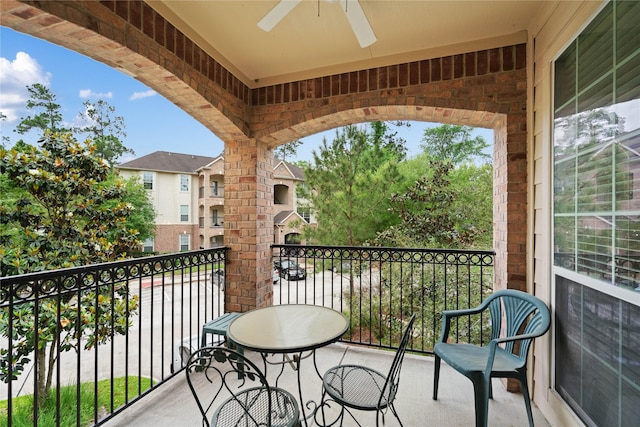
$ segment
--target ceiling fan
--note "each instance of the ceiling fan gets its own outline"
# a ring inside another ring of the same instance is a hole
[[[340,2],[343,10],[362,49],[372,44],[376,41],[376,37],[368,21],[358,0],[324,0],[329,3]],[[269,32],[290,12],[302,1],[300,0],[280,0],[273,9],[264,16],[258,23],[258,27],[265,31]]]

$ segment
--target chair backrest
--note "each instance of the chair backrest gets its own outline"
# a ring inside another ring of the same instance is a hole
[[[191,354],[185,369],[188,384],[202,415],[203,425],[210,426],[210,419],[219,405],[235,395],[243,389],[254,387],[264,387],[268,396],[271,396],[269,384],[261,370],[251,361],[242,354],[222,346],[217,347],[203,347]],[[251,416],[248,411],[244,411],[255,424],[247,425],[262,425]],[[271,399],[269,399],[269,413],[271,413]],[[246,407],[243,403],[238,401],[239,407]]]
[[[408,342],[410,338],[416,316],[414,313],[409,320],[404,332],[400,343],[392,363],[378,403],[379,407],[381,406],[382,400],[387,399],[389,404],[394,401],[398,389],[401,369]]]
[[[516,342],[512,341],[505,343],[505,350],[514,354],[514,347],[517,343],[515,355],[525,362],[529,348],[533,338],[544,335],[550,327],[550,312],[545,303],[537,297],[518,290],[501,290],[494,293],[485,300],[482,305],[488,305],[491,316],[491,339],[526,334],[531,334],[531,338]]]

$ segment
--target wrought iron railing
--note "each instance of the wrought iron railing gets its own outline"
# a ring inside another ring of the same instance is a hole
[[[152,391],[182,368],[184,350],[200,346],[201,325],[223,313],[224,275],[214,273],[224,267],[226,247],[175,254],[133,259],[124,261],[0,278],[0,368],[5,376],[16,380],[0,383],[0,408],[0,426],[3,417],[11,421],[17,414],[16,407],[22,404],[16,396],[33,394],[32,402],[44,397],[51,400],[55,413],[51,416],[55,425],[81,425],[100,424]],[[39,396],[38,378],[54,361],[51,396]],[[93,402],[90,420],[80,413],[81,387],[90,386]],[[32,348],[54,348],[43,360],[33,353],[21,356],[20,347],[26,344]],[[70,386],[70,392],[75,395],[75,404],[61,404],[65,386]],[[52,326],[62,345],[56,345],[41,331]],[[34,425],[39,425],[39,405],[31,404]],[[31,334],[24,327],[24,322],[31,322],[39,333]],[[60,417],[74,411],[70,421]],[[51,419],[40,424],[50,425]],[[115,395],[123,395],[120,401]]]
[[[419,249],[364,247],[335,247],[288,245],[273,245],[274,264],[279,267],[280,281],[274,287],[274,304],[300,303],[328,306],[345,313],[349,317],[350,327],[342,341],[376,347],[395,348],[401,334],[403,323],[414,313],[418,314],[410,347],[413,352],[431,353],[435,342],[440,336],[442,310],[476,307],[493,289],[494,252],[444,249]],[[451,336],[461,341],[483,343],[489,335],[488,325],[482,320],[474,322],[468,317],[453,325]]]
[[[19,345],[19,326],[25,314],[60,325],[57,332],[80,350],[64,352],[58,347],[52,356],[57,359],[53,380],[56,420],[64,412],[75,411],[74,407],[61,407],[61,386],[71,385],[78,407],[82,384],[90,383],[94,411],[87,421],[77,411],[72,425],[102,424],[180,372],[190,351],[201,344],[201,326],[224,312],[224,268],[226,247],[135,259],[119,262],[0,278],[0,367],[9,376],[18,378],[8,383],[0,382],[0,422],[5,415],[10,420],[19,401],[15,396],[35,393],[34,400],[38,400],[37,375],[49,362],[36,362],[32,355],[28,363],[13,356]],[[395,348],[403,324],[413,313],[419,313],[410,347],[413,352],[430,353],[440,332],[441,310],[476,306],[493,288],[493,251],[428,250],[388,248],[273,245],[273,261],[279,261],[281,278],[274,277],[274,304],[302,303],[328,306],[345,313],[351,324],[343,338],[345,342],[384,348]],[[484,325],[467,322],[451,329],[461,341],[481,342]],[[67,326],[70,321],[83,322],[85,310],[101,313],[108,321],[95,320],[79,334],[80,343]],[[129,326],[121,336],[123,318],[112,316],[119,296],[125,303],[125,320]],[[297,262],[304,276],[294,280],[293,270],[284,270],[284,260]],[[85,347],[98,328],[107,338],[101,345]],[[33,333],[30,338],[34,347],[45,343],[45,338]],[[62,308],[51,311],[51,306],[74,307],[75,313],[66,313]],[[110,385],[105,392],[97,382],[105,380]],[[123,390],[117,390],[118,379],[124,379]],[[113,397],[118,394],[125,393],[121,402]],[[32,405],[32,414],[37,415],[37,405]],[[85,300],[84,306],[71,302]]]

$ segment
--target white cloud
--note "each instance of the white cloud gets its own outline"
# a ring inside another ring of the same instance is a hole
[[[131,101],[153,96],[156,95],[156,92],[152,90],[147,90],[149,91],[141,92],[134,92],[129,99]]]
[[[28,54],[24,52],[18,52],[14,61],[0,56],[0,92],[2,95],[0,98],[0,111],[7,116],[7,122],[10,123],[19,119],[21,114],[25,113],[25,106],[29,96],[26,87],[33,84],[38,83],[49,86],[51,78],[51,73],[45,72],[37,61]]]
[[[90,126],[92,126],[96,124],[95,120],[91,119],[86,108],[83,112],[79,113],[70,124],[70,127],[75,128],[84,128]]]
[[[109,99],[113,97],[113,93],[111,91],[104,93],[93,92],[91,89],[83,89],[79,91],[79,96],[84,99],[92,98],[96,98],[100,99],[105,98],[109,98]]]

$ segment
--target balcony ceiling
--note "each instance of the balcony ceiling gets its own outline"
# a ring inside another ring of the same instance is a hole
[[[251,88],[339,73],[517,43],[526,42],[526,31],[533,18],[547,2],[520,0],[489,1],[485,0],[360,0],[361,7],[378,40],[366,48],[361,48],[345,15],[345,1],[325,0],[302,0],[267,33],[256,24],[278,4],[279,0],[245,1],[229,1],[147,0],[148,4],[159,12],[175,26]],[[346,7],[353,7],[354,0],[347,0]]]

